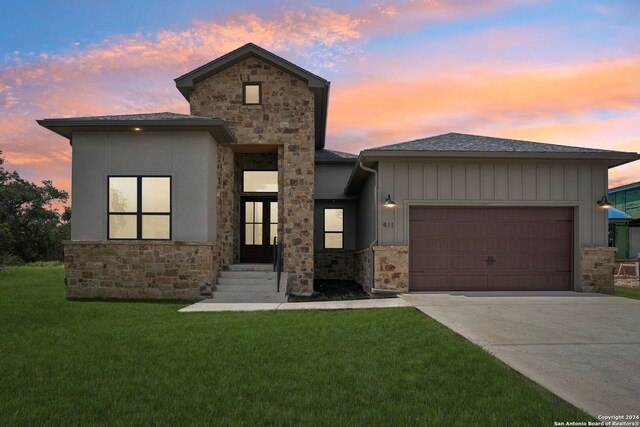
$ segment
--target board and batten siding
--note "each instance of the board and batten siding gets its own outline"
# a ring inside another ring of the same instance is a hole
[[[586,245],[607,246],[607,211],[597,207],[596,201],[607,193],[607,166],[599,163],[571,162],[479,162],[465,161],[414,162],[385,160],[378,163],[379,179],[379,245],[408,245],[408,211],[410,205],[453,206],[457,205],[562,206],[576,207],[575,227],[576,249]],[[398,205],[394,208],[383,207],[382,203],[389,194]]]

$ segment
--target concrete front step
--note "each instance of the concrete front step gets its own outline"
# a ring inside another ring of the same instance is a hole
[[[227,267],[227,271],[234,271],[255,272],[273,272],[273,264],[232,264]]]
[[[221,271],[218,276],[222,279],[236,279],[241,278],[246,279],[253,278],[251,279],[261,280],[268,279],[276,277],[277,273],[269,271],[270,272],[256,271]]]
[[[233,292],[237,291],[248,292],[277,292],[277,287],[275,282],[271,283],[245,284],[244,285],[232,284],[223,284],[219,283],[216,285],[215,292]],[[284,289],[281,282],[281,291],[284,291]]]
[[[272,278],[265,279],[239,278],[232,278],[234,279],[226,278],[219,278],[217,283],[220,285],[241,285],[239,286],[248,285],[257,285],[264,284],[265,286],[269,286],[273,285],[274,287],[277,282],[276,277]]]
[[[262,302],[260,303],[275,302],[286,302],[287,298],[284,290],[278,293],[274,291],[270,292],[244,292],[240,291],[230,292],[221,292],[215,291],[212,298],[213,302],[226,303],[255,303]]]

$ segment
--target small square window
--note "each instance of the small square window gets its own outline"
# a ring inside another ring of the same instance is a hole
[[[243,85],[243,105],[258,105],[262,104],[262,90],[260,82],[244,82]]]

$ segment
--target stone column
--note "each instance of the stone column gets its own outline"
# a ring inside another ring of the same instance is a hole
[[[604,247],[586,246],[581,248],[582,285],[581,287],[583,292],[595,292],[612,295],[614,291],[614,284],[615,254],[618,248],[612,247]]]
[[[280,219],[282,223],[284,251],[283,255],[284,269],[288,274],[287,293],[299,295],[310,295],[313,291],[314,265],[314,244],[313,240],[314,220],[314,153],[312,144],[295,144],[289,143],[284,146],[282,159],[278,168],[282,177],[282,186],[279,190],[279,197],[283,210]]]

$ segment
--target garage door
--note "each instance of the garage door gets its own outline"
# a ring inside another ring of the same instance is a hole
[[[573,208],[495,207],[470,208],[462,207],[410,207],[410,291],[524,290],[570,290],[572,286]]]

